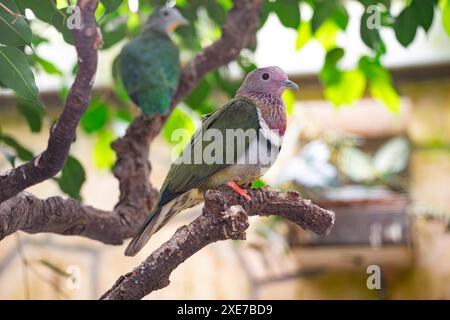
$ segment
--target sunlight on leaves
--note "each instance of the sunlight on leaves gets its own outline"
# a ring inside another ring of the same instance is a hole
[[[300,50],[308,43],[312,36],[311,26],[311,22],[309,21],[302,21],[297,31],[297,35],[295,47],[296,50]]]
[[[194,133],[196,129],[195,124],[193,120],[191,115],[180,106],[175,108],[163,128],[163,134],[166,140],[167,141],[172,144],[176,144],[177,148],[180,148],[174,153],[178,154],[182,151],[184,147],[189,141],[189,139],[185,139],[182,144],[180,141],[174,141],[172,134],[177,129],[183,129],[188,136],[190,136]]]
[[[343,71],[340,78],[338,82],[331,85],[327,85],[324,91],[324,94],[327,100],[331,101],[335,106],[350,105],[361,98],[364,93],[366,85],[366,80],[364,75],[360,70],[354,69],[356,70]]]
[[[116,159],[115,151],[111,147],[111,143],[116,139],[116,135],[110,130],[106,129],[107,130],[102,130],[98,132],[94,146],[94,152],[93,156],[94,158],[94,162],[97,168],[102,169],[109,169],[113,166]]]
[[[287,90],[283,93],[282,98],[285,103],[286,111],[287,115],[292,115],[294,111],[294,107],[296,100],[295,92],[294,94],[291,90]]]
[[[441,0],[439,3],[442,13],[442,23],[445,30],[450,37],[450,0]]]
[[[336,46],[336,37],[340,29],[338,25],[332,20],[328,19],[319,27],[314,35],[314,36],[321,44],[325,50],[328,50]]]

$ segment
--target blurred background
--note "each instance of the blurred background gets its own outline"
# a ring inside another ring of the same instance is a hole
[[[318,1],[263,1],[261,25],[254,48],[244,50],[236,62],[208,74],[195,90],[175,109],[160,135],[151,145],[152,183],[159,188],[168,170],[175,142],[171,138],[172,130],[182,127],[193,132],[204,114],[214,110],[233,95],[246,73],[257,67],[279,65],[300,88],[298,92],[286,92],[284,98],[289,116],[287,134],[280,156],[275,165],[254,187],[266,185],[284,190],[296,190],[319,205],[336,212],[336,223],[329,236],[319,237],[281,219],[252,217],[247,242],[229,241],[212,244],[196,254],[174,271],[169,287],[148,295],[148,299],[450,299],[450,0]],[[119,196],[118,184],[110,170],[116,158],[109,144],[123,133],[137,112],[116,76],[115,63],[122,46],[139,32],[141,25],[152,11],[165,1],[104,0],[96,13],[106,43],[101,51],[92,102],[83,118],[66,167],[56,178],[32,187],[28,191],[42,198],[57,195],[70,196],[101,209],[112,209]],[[202,210],[198,207],[178,216],[152,238],[151,242],[134,259],[123,255],[124,246],[111,246],[83,238],[47,234],[29,235],[20,231],[0,242],[0,299],[96,299],[113,284],[118,277],[137,265],[172,235],[178,227],[193,220]],[[76,70],[76,54],[69,34],[50,12],[65,16],[72,1],[44,1],[38,6],[27,0],[0,0],[13,11],[23,13],[33,32],[30,46],[18,46],[34,74],[39,96],[35,100],[25,99],[8,88],[0,88],[0,173],[28,159],[45,148],[50,128],[59,114]],[[181,50],[183,64],[220,36],[220,27],[233,4],[231,0],[207,1],[171,1],[192,24],[178,30],[174,37]],[[369,285],[374,266],[380,270],[380,285],[374,288]],[[11,18],[10,14],[0,8],[0,16]]]

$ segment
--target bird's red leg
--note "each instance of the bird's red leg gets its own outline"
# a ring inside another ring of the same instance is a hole
[[[230,181],[226,183],[229,186],[233,189],[240,195],[246,199],[247,201],[251,201],[252,200],[251,197],[246,190],[240,188],[235,182],[230,180]]]

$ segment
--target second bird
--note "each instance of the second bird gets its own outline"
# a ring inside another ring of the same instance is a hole
[[[119,71],[124,86],[129,96],[133,101],[142,111],[145,116],[152,116],[156,114],[167,114],[170,109],[171,98],[177,88],[179,80],[180,73],[179,50],[169,37],[169,33],[176,29],[180,25],[185,25],[189,23],[180,13],[176,8],[164,7],[157,10],[150,16],[143,29],[141,34],[123,47],[119,60]]]

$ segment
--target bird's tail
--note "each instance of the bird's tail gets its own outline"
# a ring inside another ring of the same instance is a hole
[[[163,208],[156,206],[154,210],[148,216],[138,232],[134,237],[127,247],[125,251],[125,256],[135,256],[146,244],[154,233],[160,229],[162,220],[164,220],[164,215],[160,214]]]
[[[145,245],[149,241],[150,237],[168,222],[172,218],[178,213],[186,209],[194,206],[198,204],[203,200],[202,193],[195,190],[185,193],[166,204],[160,207],[158,203],[145,221],[139,231],[129,244],[125,251],[125,256],[135,256]]]

